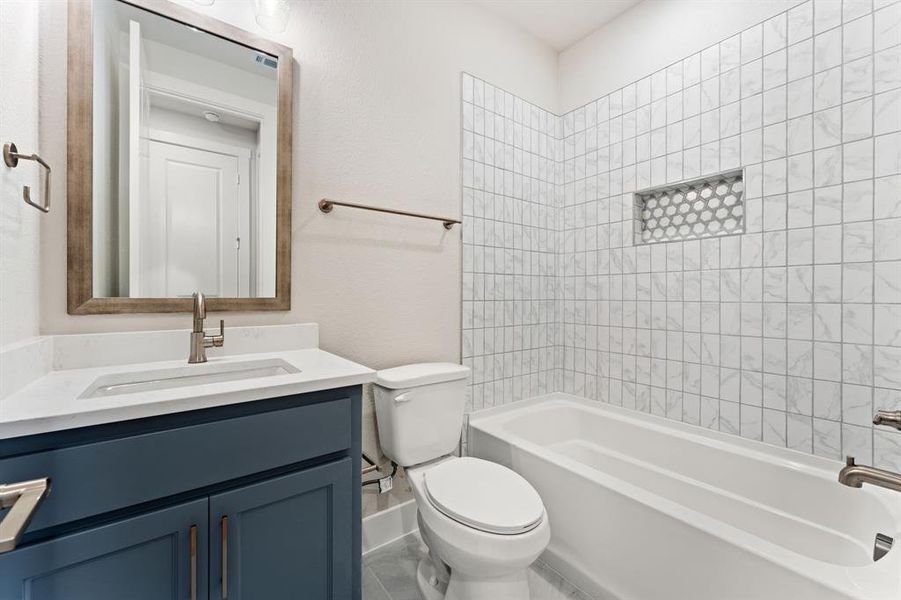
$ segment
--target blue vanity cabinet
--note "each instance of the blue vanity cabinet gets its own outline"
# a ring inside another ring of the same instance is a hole
[[[0,441],[0,483],[50,477],[51,489],[15,550],[0,554],[0,600],[361,600],[361,546],[360,385],[150,418]]]
[[[336,600],[350,600],[352,596],[352,523],[341,516],[350,513],[352,464],[348,458],[342,460],[212,496],[210,502],[212,553],[210,573],[211,598],[234,600],[293,600],[301,598],[326,598]]]
[[[7,600],[90,600],[113,599],[146,600],[190,600],[207,597],[208,501],[196,500],[24,547],[0,557],[0,598]]]

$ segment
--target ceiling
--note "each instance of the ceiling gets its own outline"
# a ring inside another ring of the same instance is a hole
[[[549,44],[559,52],[567,48],[633,6],[642,0],[475,0],[480,4],[500,16],[514,23]]]

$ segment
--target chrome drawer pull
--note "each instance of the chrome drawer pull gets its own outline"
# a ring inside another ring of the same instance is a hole
[[[0,509],[11,509],[0,523],[0,553],[11,551],[16,547],[40,504],[50,491],[50,478],[44,478],[7,485],[0,485]]]
[[[197,553],[197,526],[193,525],[190,529],[190,600],[197,600],[198,582]]]
[[[221,596],[222,600],[227,600],[228,596],[228,516],[223,516],[220,521],[222,542],[221,545]]]

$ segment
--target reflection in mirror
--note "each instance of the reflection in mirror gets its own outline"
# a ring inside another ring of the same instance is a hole
[[[276,154],[278,66],[277,58],[118,0],[97,0],[93,5],[93,297],[167,298],[186,297],[199,290],[211,297],[234,298],[275,297],[276,288]]]

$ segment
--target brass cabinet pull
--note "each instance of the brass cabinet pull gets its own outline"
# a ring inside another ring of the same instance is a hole
[[[16,546],[27,528],[38,507],[49,492],[50,482],[49,478],[44,478],[13,484],[0,484],[0,510],[9,509],[5,517],[0,520],[0,554],[13,550]]]
[[[193,525],[190,529],[190,600],[197,600],[198,582],[197,555],[197,526]]]
[[[223,516],[220,521],[221,535],[222,540],[221,547],[221,596],[222,600],[227,600],[228,596],[228,516]]]

